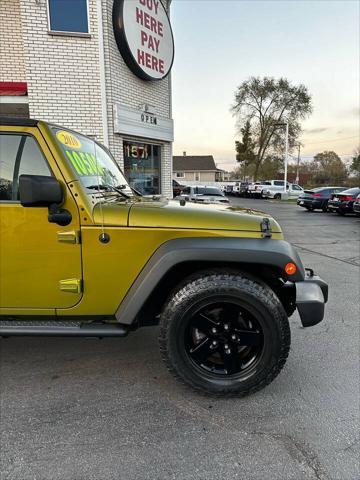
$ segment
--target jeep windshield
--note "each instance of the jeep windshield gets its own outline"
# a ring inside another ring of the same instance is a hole
[[[97,191],[103,195],[107,195],[107,191],[111,195],[121,196],[125,198],[133,197],[133,193],[126,179],[110,153],[107,149],[90,138],[72,131],[57,127],[50,127],[59,146],[70,164],[74,172],[79,179],[88,194],[93,194]]]

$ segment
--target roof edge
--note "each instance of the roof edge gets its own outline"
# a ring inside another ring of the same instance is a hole
[[[39,124],[39,120],[32,119],[23,117],[0,117],[0,126],[26,126],[35,127]]]

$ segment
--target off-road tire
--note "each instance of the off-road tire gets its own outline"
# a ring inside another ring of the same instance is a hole
[[[229,273],[222,271],[207,271],[189,278],[173,292],[165,305],[161,314],[159,342],[162,357],[168,369],[177,379],[201,392],[212,395],[243,396],[251,394],[263,388],[274,380],[285,364],[290,348],[290,329],[288,319],[281,302],[272,289],[261,281],[239,272]],[[185,332],[187,328],[189,313],[204,301],[208,302],[212,300],[217,301],[235,301],[242,302],[255,312],[263,327],[263,351],[255,370],[245,378],[240,378],[236,375],[228,375],[220,377],[207,371],[200,371],[197,365],[195,366],[186,351],[185,343]]]

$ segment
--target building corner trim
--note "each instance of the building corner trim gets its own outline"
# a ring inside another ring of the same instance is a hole
[[[98,36],[99,58],[100,81],[101,99],[102,122],[103,136],[103,142],[106,147],[109,147],[109,132],[108,128],[107,107],[106,86],[105,63],[104,40],[103,23],[102,0],[97,0],[98,26]]]

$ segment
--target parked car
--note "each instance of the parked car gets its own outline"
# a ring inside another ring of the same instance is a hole
[[[269,180],[264,181],[256,182],[250,185],[248,190],[251,196],[255,196],[259,197],[259,196],[267,198],[276,198],[281,199],[281,194],[284,190],[284,186],[285,180],[279,180],[275,179]],[[287,185],[288,190],[292,184],[286,181]],[[300,192],[296,187],[293,192]],[[295,193],[293,196],[291,197],[296,197]],[[279,195],[276,194],[279,193]]]
[[[266,197],[265,192],[271,192],[266,196],[269,198],[281,198],[281,194],[284,190],[284,186],[285,182],[284,180],[269,180],[263,183],[266,183],[267,187],[262,190],[261,195],[262,197]],[[287,189],[288,189],[291,183],[287,182],[286,181]],[[278,191],[280,194],[280,196],[275,196]]]
[[[239,191],[238,196],[243,197],[244,197],[248,196],[248,192],[249,182],[241,182],[239,186]]]
[[[360,193],[360,187],[356,187],[340,192],[342,193],[335,193],[331,195],[331,198],[328,202],[328,208],[331,212],[335,212],[340,215],[344,215],[348,213],[354,213],[353,206],[355,201],[357,197]]]
[[[324,211],[324,212],[328,211],[328,202],[332,195],[332,194],[339,193],[349,188],[347,187],[319,187],[309,190],[305,190],[299,197],[297,203],[300,207],[307,209],[308,211],[312,211],[316,209],[320,209]]]
[[[236,183],[231,183],[230,185],[230,183],[226,185],[225,194],[228,195],[232,195],[234,194],[233,191],[235,184]]]
[[[356,216],[360,216],[360,193],[356,198],[353,205],[353,210],[356,215]]]
[[[267,198],[271,198],[280,200],[284,194],[284,181],[282,186],[274,185],[267,188],[262,191],[262,197]],[[287,183],[287,191],[286,191],[288,199],[295,199],[299,197],[304,191],[302,187],[296,184]]]
[[[304,191],[303,187],[297,184],[290,184],[288,190],[288,194],[290,199],[294,199],[299,197]]]
[[[247,190],[247,194],[251,197],[256,197],[260,198],[262,195],[263,190],[267,189],[271,186],[271,182],[269,181],[256,181],[258,182],[253,182],[248,185]]]
[[[219,188],[211,186],[187,186],[180,195],[175,198],[197,203],[210,204],[230,204],[229,199],[226,198],[225,195]]]
[[[249,182],[236,182],[232,189],[232,194],[236,196],[246,196],[248,191]]]
[[[172,182],[173,196],[176,197],[181,194],[185,187],[186,186],[182,185],[177,181],[173,179]]]

